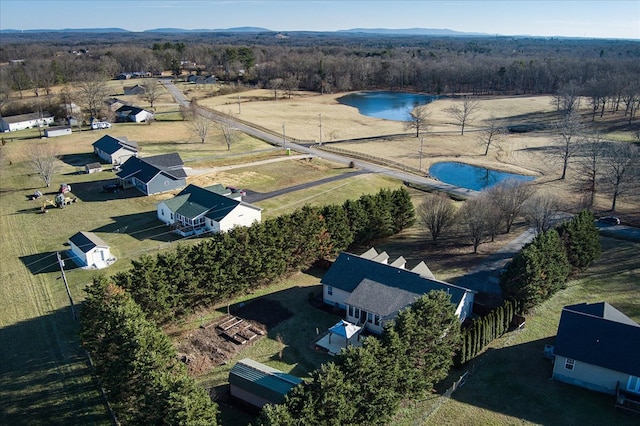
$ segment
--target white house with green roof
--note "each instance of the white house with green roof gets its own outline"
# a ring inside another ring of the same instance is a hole
[[[239,199],[239,194],[235,194],[221,185],[216,185],[205,188],[190,184],[174,197],[163,201],[157,204],[157,218],[170,227],[177,233],[183,236],[198,235],[207,232],[225,232],[237,226],[250,226],[255,223],[261,222],[261,208],[254,206]]]

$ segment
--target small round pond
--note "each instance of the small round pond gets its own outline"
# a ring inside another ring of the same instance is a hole
[[[416,106],[427,104],[436,99],[436,97],[422,94],[398,92],[378,91],[374,92],[359,92],[351,94],[338,98],[339,103],[357,108],[360,114],[373,117],[396,121],[407,121],[410,113]]]
[[[432,165],[429,170],[429,174],[441,181],[449,184],[468,189],[479,191],[506,180],[532,181],[535,177],[498,171],[456,162],[440,162]]]

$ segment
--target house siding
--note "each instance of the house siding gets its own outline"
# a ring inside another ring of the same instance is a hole
[[[150,180],[146,186],[146,188],[142,182],[140,182],[141,186],[136,185],[141,191],[148,195],[151,195],[171,191],[176,189],[180,189],[186,186],[186,179],[172,179],[165,175],[160,172],[157,176]]]
[[[619,381],[623,388],[627,386],[630,375],[589,364],[576,360],[575,361],[573,370],[569,370],[565,368],[567,357],[556,355],[554,363],[553,374],[553,379],[569,384],[583,387],[592,390],[614,395],[616,390],[616,386]]]
[[[260,221],[261,217],[261,211],[241,205],[239,205],[231,211],[227,216],[220,221],[219,228],[220,231],[228,231],[237,226],[244,226],[249,227],[256,221]]]
[[[460,322],[464,322],[466,319],[471,317],[473,306],[473,304],[475,297],[474,293],[466,292],[463,297],[456,309],[456,314],[459,318]]]
[[[348,308],[345,302],[348,297],[350,293],[343,290],[332,287],[332,295],[328,295],[328,288],[331,287],[327,285],[323,285],[323,298],[325,303],[332,306],[337,306],[342,309]]]
[[[265,404],[274,403],[274,402],[262,397],[247,391],[235,385],[230,385],[230,395],[242,401],[258,408],[262,408]]]

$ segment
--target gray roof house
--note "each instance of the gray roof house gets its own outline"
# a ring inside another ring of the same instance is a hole
[[[346,310],[346,321],[363,326],[366,330],[376,333],[381,333],[386,322],[394,319],[400,310],[408,307],[419,297],[433,290],[442,290],[449,294],[456,313],[461,322],[471,316],[475,291],[441,281],[435,279],[428,267],[422,261],[411,270],[405,269],[406,260],[401,257],[388,265],[389,257],[386,252],[378,253],[373,247],[360,256],[345,252],[341,253],[320,281],[323,286],[323,299],[325,303]]]
[[[124,105],[116,110],[116,118],[118,122],[145,122],[151,119],[153,119],[154,115],[152,112],[138,107],[128,105]]]
[[[105,135],[92,144],[94,149],[94,153],[104,161],[110,164],[122,164],[131,157],[137,157],[138,153],[138,146],[136,142],[130,141],[123,137],[116,138],[109,135]]]
[[[238,226],[250,226],[254,223],[261,221],[261,208],[243,202],[238,198],[239,194],[233,193],[221,185],[216,185],[204,188],[194,185],[189,185],[174,197],[163,201],[157,204],[157,216],[159,220],[172,227],[175,232],[184,236],[196,235],[206,232],[224,232]]]
[[[140,95],[145,93],[145,87],[139,84],[135,84],[137,85],[123,87],[124,95]]]
[[[610,394],[615,394],[618,388],[634,395],[640,400],[640,325],[606,302],[589,304],[583,303],[563,307],[553,350],[554,358],[553,379],[585,388]]]
[[[287,393],[293,388],[302,382],[302,379],[247,358],[237,362],[230,371],[229,376],[230,393],[232,397],[236,398],[256,408],[261,408],[267,404],[277,404],[282,403]]]
[[[121,165],[120,170],[116,175],[121,179],[124,188],[128,188],[135,187],[146,195],[151,195],[174,190],[184,188],[186,184],[186,174],[184,170],[183,163],[178,153],[170,153],[145,158],[131,157]]]

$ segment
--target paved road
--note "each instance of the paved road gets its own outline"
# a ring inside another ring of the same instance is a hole
[[[286,147],[293,151],[318,157],[341,164],[349,165],[351,164],[360,169],[370,173],[376,173],[386,175],[402,181],[429,187],[464,197],[476,195],[476,191],[458,187],[426,177],[413,174],[380,165],[370,163],[360,160],[310,147],[297,144],[289,141],[285,142],[281,138],[242,123],[235,121],[234,126],[238,130],[276,146],[283,146],[286,142]],[[171,82],[167,80],[161,80],[178,104],[188,108],[190,103],[181,91]],[[220,116],[202,108],[198,108],[198,112],[203,115],[214,121],[222,121]]]

